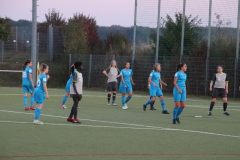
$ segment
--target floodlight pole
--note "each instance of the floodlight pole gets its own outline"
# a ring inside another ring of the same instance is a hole
[[[37,43],[36,45],[37,37],[37,0],[32,0],[32,27],[31,44],[31,58],[33,65],[32,64],[33,77],[33,81],[35,85],[36,82],[36,70],[37,70],[36,66],[37,64],[36,59]]]
[[[131,68],[133,69],[134,62],[135,58],[136,46],[136,27],[137,23],[136,25],[137,13],[137,0],[135,0],[134,16],[134,26],[133,41],[133,48],[132,61],[131,65],[132,67]]]
[[[160,21],[160,12],[161,0],[158,0],[158,9],[157,24],[157,35],[156,46],[156,50],[155,63],[159,62],[158,61],[159,46],[159,35]]]
[[[207,93],[208,87],[209,71],[209,62],[210,52],[211,42],[210,44],[211,40],[211,23],[212,7],[212,0],[209,0],[209,12],[208,27],[208,44],[207,51],[206,64],[206,68],[205,83],[205,96]]]
[[[186,4],[186,0],[183,0],[183,12],[182,17],[183,15],[182,22],[182,28],[181,43],[181,47],[180,60],[180,64],[182,61],[183,52],[184,46],[184,38],[185,24],[185,12]]]

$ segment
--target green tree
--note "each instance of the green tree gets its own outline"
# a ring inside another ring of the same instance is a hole
[[[83,29],[83,22],[81,21],[79,21],[73,18],[71,18],[67,21],[69,22],[64,26],[64,28],[62,32],[63,42],[65,53],[70,54],[86,54],[88,50],[87,49],[87,41],[84,30]]]
[[[6,17],[7,18],[1,18],[0,16],[0,40],[5,41],[9,38],[7,37],[11,34],[11,30],[10,26],[11,28],[10,22],[9,24],[10,19]]]
[[[166,20],[162,18],[163,22],[162,26],[160,29],[161,33],[159,39],[159,55],[174,55],[176,56],[180,54],[181,43],[182,25],[183,18],[182,13],[178,12],[176,13],[175,14],[175,19],[173,19],[168,15],[166,16]],[[201,30],[199,26],[201,23],[201,19],[198,19],[198,16],[192,18],[192,15],[190,15],[185,17],[185,21],[184,40],[184,53],[185,55],[189,55],[193,53],[194,47],[202,38]],[[156,51],[156,32],[152,30],[152,32],[150,36],[150,44],[152,45],[152,49]]]

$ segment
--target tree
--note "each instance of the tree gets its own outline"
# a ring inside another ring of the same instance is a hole
[[[175,55],[175,56],[179,55],[181,46],[182,25],[183,18],[182,13],[178,12],[176,13],[175,14],[175,20],[174,20],[168,15],[166,16],[166,20],[162,18],[163,22],[161,29],[160,27],[161,33],[159,39],[159,55]],[[184,54],[188,54],[186,55],[192,54],[195,45],[201,40],[202,36],[200,31],[201,31],[199,26],[201,23],[201,19],[198,19],[198,16],[192,18],[192,15],[185,17],[185,21],[184,40]],[[152,44],[153,51],[154,50],[156,50],[156,32],[152,31],[152,33],[150,36],[150,44]]]
[[[64,17],[63,19],[63,14],[60,14],[58,10],[57,12],[55,8],[54,7],[51,11],[49,8],[48,13],[49,14],[45,14],[45,16],[46,20],[41,24],[46,25],[47,25],[47,26],[51,24],[54,26],[60,26],[66,24],[66,21]]]
[[[11,30],[10,26],[11,28],[10,22],[9,24],[10,19],[6,17],[7,18],[1,18],[0,16],[0,40],[5,41],[9,38],[7,37],[11,34]]]
[[[130,55],[131,53],[131,45],[127,37],[125,36],[127,35],[117,33],[115,34],[110,33],[104,41],[105,45],[105,47],[107,54],[111,54],[124,55]]]
[[[65,25],[63,30],[62,32],[63,42],[65,53],[72,54],[86,54],[87,50],[87,41],[84,30],[83,29],[83,22],[81,21],[79,21],[73,18],[70,18],[68,21],[67,25]]]

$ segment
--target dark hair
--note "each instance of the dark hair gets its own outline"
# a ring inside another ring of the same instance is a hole
[[[177,65],[177,71],[181,70],[181,68],[187,63],[181,63]]]
[[[160,63],[155,63],[153,66],[153,69],[155,72],[158,65],[160,66]]]
[[[71,71],[72,76],[74,73],[74,69],[76,68],[77,70],[79,66],[82,66],[82,62],[75,62],[71,67],[70,69]]]
[[[125,62],[124,68],[126,68],[126,64],[129,63],[130,65],[130,62]]]
[[[40,65],[40,72],[43,72],[47,67],[48,69],[48,65],[43,63]]]
[[[24,62],[23,66],[23,70],[25,70],[26,66],[30,63],[32,62],[30,61],[32,60],[28,59]]]
[[[217,68],[217,70],[220,66],[223,70],[223,66],[222,65],[218,65]]]

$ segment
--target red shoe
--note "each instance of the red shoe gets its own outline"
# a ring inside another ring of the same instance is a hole
[[[30,109],[29,108],[25,108],[25,111],[29,111]]]
[[[67,121],[72,122],[73,122],[73,118],[71,117],[69,117],[68,116]]]
[[[30,107],[30,110],[35,110],[35,107],[31,106],[33,107]]]
[[[81,123],[76,117],[75,120],[74,118],[72,122],[75,123]]]

